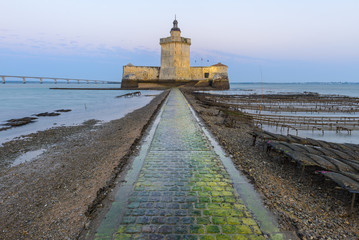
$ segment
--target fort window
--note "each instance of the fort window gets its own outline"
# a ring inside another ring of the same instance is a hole
[[[204,77],[207,78],[209,78],[209,73],[204,73]]]

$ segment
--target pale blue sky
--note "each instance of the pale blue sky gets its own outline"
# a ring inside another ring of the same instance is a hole
[[[260,80],[259,68],[263,70],[264,82],[302,82],[325,81],[359,82],[359,0],[303,0],[299,1],[277,0],[232,0],[167,1],[73,0],[0,0],[0,74],[48,76],[111,80],[120,80],[122,75],[122,66],[130,62],[136,65],[160,65],[160,51],[159,38],[168,36],[175,13],[183,36],[192,38],[191,55],[191,64],[196,66],[213,64],[219,62],[229,65],[230,82],[251,82]]]

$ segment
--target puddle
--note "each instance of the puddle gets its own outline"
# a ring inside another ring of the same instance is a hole
[[[41,149],[33,151],[26,152],[26,153],[21,155],[15,159],[13,163],[12,163],[10,167],[13,167],[22,163],[26,162],[31,161],[37,157],[45,151],[45,149]]]

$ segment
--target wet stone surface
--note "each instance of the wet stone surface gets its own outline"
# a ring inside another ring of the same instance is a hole
[[[194,118],[182,94],[177,90],[172,90],[167,103],[164,108],[161,119],[138,179],[128,200],[127,210],[121,219],[121,223],[114,234],[107,235],[97,234],[96,239],[203,239],[265,239],[256,222],[252,217],[236,192],[229,176],[219,158],[211,148],[207,139]]]

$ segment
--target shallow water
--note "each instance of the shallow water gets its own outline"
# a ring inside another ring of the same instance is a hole
[[[231,89],[226,91],[211,91],[212,93],[227,94],[261,94],[263,91],[263,94],[292,93],[316,92],[320,94],[338,95],[342,95],[354,97],[359,97],[359,83],[262,83],[231,83],[230,86]]]
[[[31,161],[40,155],[46,150],[44,149],[38,149],[40,150],[30,151],[25,153],[16,158],[11,164],[11,167],[18,165],[25,162]]]
[[[0,85],[0,124],[4,124],[9,119],[26,117],[43,112],[53,112],[59,109],[71,109],[71,112],[63,112],[60,116],[50,117],[40,117],[33,123],[0,132],[0,144],[19,136],[58,126],[78,125],[89,119],[95,119],[106,122],[111,120],[120,118],[136,109],[143,107],[151,101],[155,96],[144,96],[147,95],[157,95],[162,91],[155,91],[141,90],[142,96],[129,98],[116,98],[116,96],[122,95],[134,91],[128,90],[49,90],[50,87],[77,87],[87,88],[91,87],[96,88],[119,88],[120,84],[27,84],[20,84],[11,83]]]
[[[240,95],[256,94],[260,95],[261,93],[265,94],[294,93],[314,92],[327,95],[341,95],[353,97],[359,97],[359,83],[284,83],[231,83],[231,89],[226,91],[212,91],[209,93],[233,95],[237,94]],[[326,130],[323,135],[322,131],[300,130],[298,132],[298,136],[339,143],[350,143],[359,144],[359,130],[353,130],[350,134],[344,131],[336,133],[335,129],[331,131]],[[317,113],[303,112],[283,112],[261,111],[262,114],[295,116],[299,116],[342,117],[357,117],[358,113],[345,113],[321,112]],[[274,126],[270,126],[263,124],[263,129],[274,133],[287,135],[287,128],[282,129]],[[251,110],[245,109],[244,112],[258,114],[258,110]],[[297,135],[297,132],[293,130],[289,130],[289,134]]]

